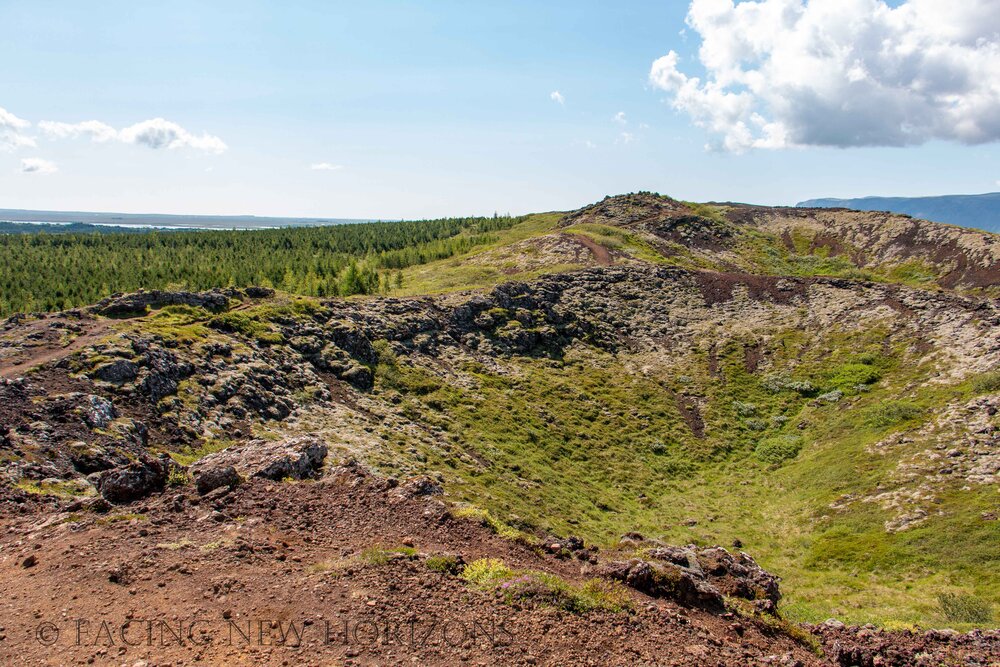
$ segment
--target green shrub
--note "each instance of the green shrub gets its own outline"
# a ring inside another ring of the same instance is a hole
[[[802,438],[798,436],[788,435],[783,435],[764,439],[760,441],[755,449],[755,456],[760,460],[766,463],[773,464],[780,464],[797,456],[802,447]]]
[[[783,375],[769,375],[761,381],[762,386],[767,390],[773,393],[779,393],[785,391],[793,391],[805,396],[814,394],[817,390],[815,386],[811,382],[804,380],[795,380]]]
[[[891,426],[914,419],[922,414],[922,409],[914,404],[902,401],[884,401],[867,410],[865,420],[868,425],[876,427],[886,427]]]
[[[483,525],[489,528],[499,536],[508,539],[527,543],[531,541],[529,536],[525,533],[495,517],[489,511],[470,505],[452,509],[453,516],[457,518],[465,518],[478,521]]]
[[[168,474],[167,485],[173,487],[178,487],[185,486],[192,482],[192,475],[186,468],[178,466],[179,467],[172,467]]]
[[[875,368],[869,365],[862,363],[849,363],[843,365],[839,368],[830,376],[829,381],[830,386],[837,389],[852,389],[859,385],[868,385],[878,381],[881,377],[881,373]]]
[[[466,565],[462,572],[462,578],[477,588],[486,589],[491,589],[514,576],[514,571],[507,567],[503,560],[494,558],[481,558]]]
[[[446,554],[436,555],[428,556],[425,562],[426,566],[433,571],[453,575],[459,574],[461,570],[461,564],[459,559],[455,556]]]
[[[1000,370],[987,373],[978,377],[973,380],[973,388],[976,393],[985,393],[994,392],[1000,390]]]
[[[578,587],[553,574],[535,571],[519,573],[503,582],[498,586],[506,602],[525,601],[555,607],[574,613],[584,613],[594,610],[618,612],[631,608],[632,600],[627,588],[621,584],[601,579],[591,579]]]
[[[578,591],[579,600],[589,609],[601,609],[614,612],[624,611],[629,609],[634,605],[627,587],[620,583],[603,579],[593,578],[586,581]]]
[[[994,615],[991,603],[974,595],[957,593],[940,593],[938,597],[939,607],[944,617],[950,622],[976,624],[980,625],[991,623]]]

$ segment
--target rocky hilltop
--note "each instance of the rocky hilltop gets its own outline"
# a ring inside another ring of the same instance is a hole
[[[329,661],[512,664],[942,664],[990,664],[1000,659],[995,620],[1000,459],[1000,303],[995,299],[1000,248],[993,235],[885,214],[686,203],[642,192],[608,199],[575,212],[529,220],[490,248],[409,270],[399,295],[348,299],[303,298],[262,287],[118,294],[85,309],[13,316],[0,327],[0,442],[3,521],[1,588],[12,602],[0,649],[8,658],[56,651],[57,661],[267,663]],[[102,619],[119,629],[130,618],[206,619],[207,640],[152,647],[98,637]],[[432,632],[426,645],[353,637],[350,624],[398,625],[430,619],[465,623],[460,641]],[[266,621],[270,639],[301,619],[299,641],[223,642],[234,621]],[[46,646],[33,635],[42,621],[62,628],[62,638]],[[89,642],[75,643],[73,618],[91,619]],[[347,640],[328,641],[330,621],[348,622]]]

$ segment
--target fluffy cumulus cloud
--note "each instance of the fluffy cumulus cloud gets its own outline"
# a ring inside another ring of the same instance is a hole
[[[558,90],[550,93],[550,99],[561,105],[565,105],[565,98]]]
[[[1000,140],[1000,0],[905,0],[893,7],[881,0],[765,0],[737,2],[730,0],[692,0],[687,18],[688,26],[702,38],[698,54],[703,76],[690,75],[691,67],[672,51],[654,62],[649,76],[652,85],[669,93],[671,104],[717,138],[716,146],[729,151],[800,146],[907,146],[937,139],[977,144]]]
[[[83,137],[99,143],[114,141],[143,146],[153,149],[171,149],[188,148],[205,152],[219,154],[227,150],[227,146],[219,137],[209,134],[195,135],[176,123],[162,118],[157,118],[140,122],[120,130],[102,122],[94,120],[72,123],[49,121],[38,122],[38,129],[47,137],[54,140],[79,138]]]
[[[55,163],[41,158],[25,158],[21,160],[21,171],[25,173],[45,175],[55,173],[58,169]]]
[[[118,134],[119,140],[127,143],[145,146],[152,149],[167,149],[190,148],[207,152],[219,154],[227,151],[227,146],[219,137],[207,134],[197,135],[192,134],[176,123],[160,118],[154,118],[122,129]]]
[[[9,112],[5,108],[0,108],[0,150],[9,151],[22,147],[31,147],[35,146],[35,141],[24,133],[30,127],[30,122],[22,119]]]

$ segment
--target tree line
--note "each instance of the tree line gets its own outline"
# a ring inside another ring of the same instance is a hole
[[[179,289],[202,290],[216,287],[262,285],[310,296],[343,296],[384,292],[402,286],[402,268],[456,255],[497,239],[495,233],[512,226],[524,218],[496,215],[489,217],[366,223],[259,230],[195,231],[148,231],[130,234],[84,233],[36,233],[0,234],[0,317],[19,312],[60,310],[92,303],[110,294],[145,289]]]

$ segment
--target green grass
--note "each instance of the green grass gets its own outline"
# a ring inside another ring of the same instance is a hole
[[[193,447],[187,448],[179,452],[169,452],[169,454],[175,462],[183,466],[190,466],[210,454],[221,451],[235,444],[233,441],[224,439],[209,439],[204,441],[197,447]],[[178,478],[177,483],[186,483]]]
[[[994,618],[993,608],[991,603],[974,595],[959,593],[944,592],[938,595],[938,601],[943,617],[950,621],[967,624],[984,625],[992,622]]]
[[[569,348],[561,359],[515,358],[504,362],[509,371],[498,375],[474,363],[460,368],[461,382],[395,359],[384,344],[376,375],[376,395],[395,396],[402,415],[441,436],[425,442],[398,431],[384,433],[387,450],[372,462],[395,473],[401,464],[443,475],[450,494],[468,506],[457,511],[509,537],[537,534],[578,535],[598,544],[616,544],[620,535],[632,530],[673,543],[730,544],[737,538],[767,568],[783,576],[784,614],[793,619],[819,621],[834,615],[849,622],[931,626],[944,624],[937,602],[938,592],[965,588],[993,604],[1000,603],[1000,559],[995,552],[998,522],[981,521],[980,513],[995,508],[995,495],[987,487],[943,489],[939,511],[918,527],[888,534],[883,525],[894,515],[877,503],[857,501],[838,510],[831,507],[845,497],[874,495],[901,459],[927,446],[918,441],[878,456],[867,449],[893,431],[917,428],[933,416],[933,407],[974,396],[973,380],[953,387],[926,382],[937,370],[921,361],[906,338],[895,339],[876,321],[864,329],[826,328],[821,334],[792,328],[776,332],[767,340],[768,372],[748,372],[744,352],[759,340],[734,338],[715,347],[718,378],[710,372],[708,350],[694,350],[642,374],[629,370],[620,359],[584,346]],[[705,437],[695,437],[679,408],[680,395],[697,396]],[[834,403],[815,398],[843,386],[842,398]]]
[[[509,525],[501,520],[497,518],[488,511],[471,505],[455,508],[451,513],[457,518],[464,518],[476,521],[489,528],[498,535],[506,539],[528,543],[533,542],[530,535]]]
[[[523,240],[543,235],[554,231],[564,214],[560,213],[543,213],[526,216],[524,220],[508,229],[497,232],[492,242],[478,245],[467,253],[444,259],[413,266],[403,269],[403,286],[392,291],[393,295],[422,295],[485,287],[510,280],[527,280],[544,273],[554,273],[579,267],[568,265],[547,267],[543,270],[508,274],[499,266],[470,263],[470,259]]]
[[[484,558],[469,563],[463,570],[461,576],[470,585],[479,590],[499,593],[508,604],[525,603],[552,606],[574,613],[584,613],[596,610],[622,612],[631,609],[633,605],[631,595],[622,584],[601,579],[589,579],[580,585],[575,585],[554,574],[531,570],[513,570],[501,560],[494,558]]]
[[[977,393],[991,393],[1000,390],[1000,371],[993,371],[974,378],[972,384],[973,390]]]
[[[385,547],[379,544],[377,544],[363,550],[359,555],[358,560],[363,563],[376,566],[384,565],[400,557],[408,559],[416,558],[417,552],[414,548],[405,546],[393,547]]]
[[[14,486],[22,491],[33,494],[55,496],[63,498],[71,498],[96,495],[94,488],[81,480],[51,481],[42,481],[20,480]]]

